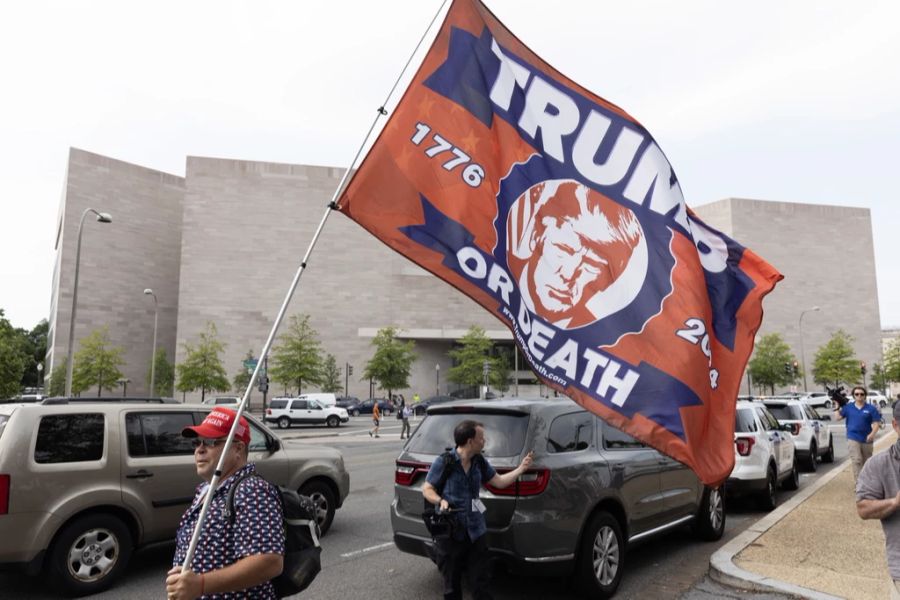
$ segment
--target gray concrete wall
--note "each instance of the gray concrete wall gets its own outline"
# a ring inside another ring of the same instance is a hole
[[[764,319],[758,335],[780,332],[799,360],[801,356],[800,315],[804,311],[818,305],[821,310],[803,315],[802,336],[807,365],[809,390],[822,389],[812,381],[811,369],[816,351],[840,328],[855,337],[854,348],[859,359],[870,365],[881,360],[881,336],[870,210],[862,208],[816,205],[731,198],[695,208],[695,212],[704,220],[708,214],[710,223],[757,253],[781,271],[785,278],[764,301]]]
[[[235,376],[248,349],[258,356],[293,276],[343,172],[335,168],[189,157],[187,163],[178,324],[178,362],[184,358],[183,342],[194,343],[208,320],[214,322],[226,347],[224,361],[230,380]],[[475,323],[489,329],[500,329],[499,322],[465,296],[395,253],[342,214],[331,213],[287,314],[309,314],[325,351],[334,354],[341,368],[347,361],[355,367],[349,387],[350,396],[368,397],[368,382],[359,382],[365,363],[372,355],[371,334],[386,325],[406,329],[447,327],[464,329]],[[439,347],[450,348],[448,342],[422,342],[418,349],[422,359],[413,369],[410,389],[398,391],[409,397],[416,390],[425,398],[435,389],[435,363],[442,362],[442,390],[447,390],[443,376],[450,363]],[[273,384],[269,393],[282,393],[282,387]],[[254,391],[250,401],[257,404],[262,396]],[[188,400],[199,398],[199,391],[185,396]]]
[[[78,351],[80,341],[98,327],[108,326],[113,345],[122,347],[125,365],[120,369],[129,380],[128,395],[133,396],[146,394],[150,391],[147,379],[151,358],[154,313],[152,297],[143,295],[144,288],[153,288],[159,301],[159,324],[158,347],[166,349],[169,359],[173,360],[175,347],[175,326],[177,319],[182,206],[185,181],[179,177],[73,148],[70,152],[61,210],[61,225],[50,321],[53,327],[52,363],[65,360],[71,312],[78,228],[83,211],[88,207],[111,214],[113,223],[101,224],[91,214],[85,219],[82,240],[74,351]],[[83,395],[93,395],[97,390],[89,390]]]

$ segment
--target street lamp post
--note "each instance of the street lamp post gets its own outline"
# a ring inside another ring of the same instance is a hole
[[[130,381],[130,379],[126,378],[121,378],[117,380],[117,383],[123,386],[123,397],[127,397],[127,386]]]
[[[43,367],[43,363],[37,363],[36,367],[38,374],[37,387],[42,388],[43,388],[43,382],[42,375]]]
[[[155,394],[155,357],[157,341],[158,311],[158,302],[153,290],[148,288],[144,290],[143,294],[152,296],[154,301],[154,308],[155,314],[154,318],[153,341],[151,357],[150,396],[152,398]]]
[[[439,387],[439,386],[440,364],[436,364],[435,366],[436,378],[436,396],[440,396]]]
[[[79,224],[77,240],[75,264],[75,270],[73,286],[73,296],[69,330],[69,335],[67,345],[67,360],[65,394],[66,397],[71,397],[72,393],[73,359],[73,348],[78,286],[81,245],[84,220],[89,213],[94,213],[97,217],[97,221],[101,223],[111,223],[112,219],[109,213],[102,213],[92,208],[87,208],[83,213]]]
[[[816,312],[820,310],[820,306],[814,306],[812,308],[802,311],[799,318],[799,330],[800,340],[801,358],[803,374],[804,388],[804,393],[808,393],[807,382],[807,371],[805,359],[804,343],[803,341],[802,322],[803,316],[808,312]]]

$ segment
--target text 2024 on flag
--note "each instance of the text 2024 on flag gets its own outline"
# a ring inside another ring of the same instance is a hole
[[[672,167],[649,133],[627,113],[564,77],[521,43],[479,1],[456,0],[424,62],[386,126],[338,202],[341,210],[391,247],[466,293],[510,327],[531,368],[543,381],[622,430],[690,466],[710,486],[724,480],[732,470],[735,398],[762,314],[761,301],[782,275],[751,251],[701,222],[686,206]]]

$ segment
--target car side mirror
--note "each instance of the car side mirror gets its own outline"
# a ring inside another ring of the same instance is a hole
[[[281,444],[279,440],[274,438],[267,438],[267,450],[272,453],[273,453],[281,449]]]

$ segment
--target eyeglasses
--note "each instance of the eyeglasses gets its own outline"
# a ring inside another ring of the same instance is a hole
[[[867,394],[859,392],[854,392],[853,395],[855,397],[863,397]]]
[[[212,448],[217,447],[225,443],[226,439],[213,439],[193,438],[191,441],[191,445],[193,449],[197,449],[202,445],[208,448]]]

